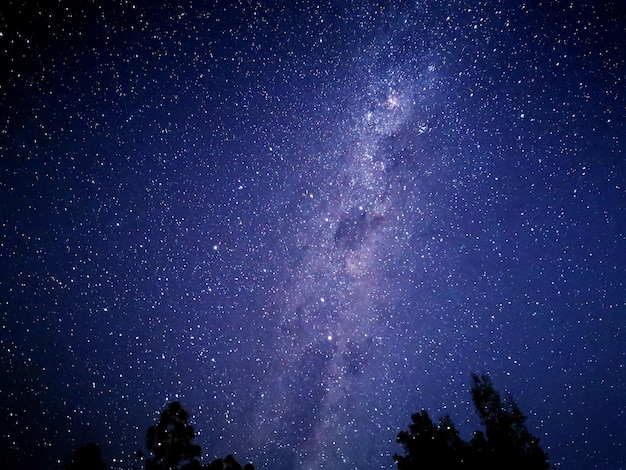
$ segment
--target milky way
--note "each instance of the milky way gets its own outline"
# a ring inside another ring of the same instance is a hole
[[[355,464],[353,434],[364,432],[384,442],[389,430],[385,415],[392,390],[389,374],[380,371],[393,369],[393,348],[388,347],[394,332],[389,319],[393,304],[388,297],[392,291],[394,270],[402,255],[403,243],[413,218],[405,213],[412,209],[399,184],[408,182],[394,170],[382,146],[385,139],[394,138],[410,118],[415,102],[409,88],[403,96],[395,88],[398,84],[380,80],[365,89],[365,104],[357,100],[347,105],[355,107],[349,111],[358,117],[353,126],[337,129],[343,137],[333,136],[335,141],[347,141],[347,148],[316,156],[309,166],[316,174],[314,188],[299,196],[310,199],[313,209],[287,244],[295,244],[301,252],[294,271],[279,291],[275,312],[280,318],[273,347],[280,353],[268,376],[271,383],[259,407],[262,435],[276,435],[290,442],[295,438],[303,442],[296,447],[298,461],[292,465],[304,468],[334,468]],[[371,459],[376,457],[366,445],[357,447],[359,454]],[[334,160],[328,170],[322,167],[325,160]],[[379,390],[380,394],[371,395],[370,390]]]
[[[395,437],[414,413],[425,407],[434,418],[449,413],[465,439],[481,425],[470,408],[470,373],[490,373],[497,389],[511,391],[555,466],[570,469],[625,467],[624,370],[626,175],[624,163],[626,44],[624,8],[610,2],[601,10],[592,3],[546,4],[430,2],[394,6],[373,2],[290,3],[286,6],[193,2],[171,7],[138,0],[101,7],[89,3],[12,6],[2,25],[2,106],[0,195],[2,199],[0,254],[2,258],[0,356],[6,373],[0,384],[0,451],[11,468],[49,468],[68,460],[75,447],[97,441],[110,468],[130,468],[161,408],[177,398],[191,414],[205,461],[231,453],[261,469],[286,470],[394,468]]]

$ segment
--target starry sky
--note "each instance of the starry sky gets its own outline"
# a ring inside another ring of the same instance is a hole
[[[435,418],[449,413],[466,440],[480,424],[470,403],[471,372],[490,374],[497,389],[513,394],[554,465],[564,469],[626,469],[626,6],[623,1],[601,2],[339,1],[183,1],[165,5],[146,0],[23,2],[9,0],[0,7],[0,76],[2,115],[0,126],[0,350],[0,453],[4,469],[54,468],[87,442],[98,442],[110,469],[131,468],[146,433],[168,401],[179,400],[190,413],[206,461],[231,453],[259,469],[294,470],[394,469],[395,437],[423,407]]]

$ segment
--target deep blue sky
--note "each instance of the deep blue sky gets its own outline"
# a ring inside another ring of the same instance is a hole
[[[191,414],[206,460],[232,453],[262,469],[392,469],[396,434],[408,425],[411,414],[425,407],[434,418],[449,413],[466,439],[479,424],[470,404],[470,372],[489,372],[497,389],[511,392],[558,469],[626,468],[626,49],[625,2],[454,2],[271,2],[189,1],[162,7],[151,1],[60,2],[10,2],[0,8],[1,118],[0,127],[0,361],[0,452],[3,468],[52,468],[89,440],[99,443],[110,468],[129,468],[148,428],[168,401],[179,399]]]

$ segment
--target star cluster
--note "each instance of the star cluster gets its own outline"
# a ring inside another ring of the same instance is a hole
[[[180,400],[193,417],[198,442],[209,459],[232,453],[262,469],[394,469],[395,436],[422,407],[435,416],[449,413],[465,438],[479,425],[469,403],[470,372],[489,372],[497,388],[511,391],[556,466],[562,468],[621,468],[626,464],[624,315],[626,311],[626,184],[625,10],[618,2],[523,3],[405,2],[180,2],[175,6],[124,0],[103,7],[95,2],[10,3],[1,18],[3,119],[0,130],[0,255],[2,259],[0,356],[5,373],[0,383],[0,453],[8,468],[49,468],[68,460],[73,450],[89,441],[98,442],[111,468],[131,468],[149,427],[169,400]]]

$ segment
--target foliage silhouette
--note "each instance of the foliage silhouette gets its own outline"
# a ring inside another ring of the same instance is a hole
[[[145,470],[171,470],[199,468],[198,458],[202,452],[200,446],[193,444],[194,432],[193,427],[188,423],[189,415],[178,401],[169,404],[162,413],[158,424],[149,428],[146,437],[147,449],[153,456],[146,459]]]
[[[402,430],[397,437],[397,442],[403,445],[406,455],[393,454],[398,470],[459,469],[476,469],[493,470],[505,468],[513,470],[543,470],[549,468],[548,456],[539,446],[539,439],[533,436],[525,426],[526,418],[510,395],[504,402],[487,375],[479,376],[472,373],[472,400],[486,432],[476,431],[469,444],[461,439],[449,416],[440,419],[435,425],[425,410],[412,415],[408,433]]]
[[[198,459],[201,453],[201,448],[192,442],[195,434],[192,426],[188,424],[189,414],[178,401],[170,403],[162,413],[158,424],[149,428],[146,437],[147,448],[151,456],[145,459],[145,470],[253,470],[253,466],[249,463],[242,467],[231,454],[223,459],[218,459],[207,465],[202,465]],[[143,458],[143,453],[139,450],[138,455]]]
[[[101,452],[99,446],[94,443],[90,443],[77,449],[74,453],[72,461],[71,461],[64,466],[64,470],[106,470],[106,466],[101,457]]]
[[[229,455],[223,459],[218,459],[214,461],[209,465],[205,467],[205,470],[253,470],[252,464],[247,464],[242,468],[240,464],[236,461],[232,455]]]
[[[472,374],[473,385],[472,390],[472,399],[482,423],[485,427],[485,434],[476,431],[470,447],[481,451],[481,460],[487,468],[549,469],[548,456],[539,446],[539,439],[533,436],[526,427],[526,418],[519,408],[516,402],[509,396],[503,401],[487,375],[479,376]]]

